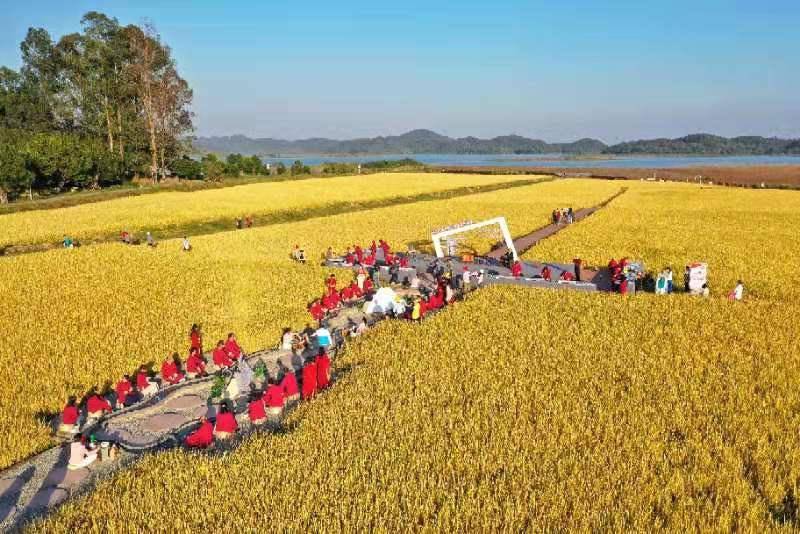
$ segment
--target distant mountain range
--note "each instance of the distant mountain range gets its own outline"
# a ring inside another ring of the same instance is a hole
[[[212,152],[224,154],[239,153],[246,155],[355,154],[546,154],[554,153],[571,155],[582,154],[628,154],[763,155],[800,154],[800,139],[784,139],[749,136],[728,138],[707,134],[696,134],[674,139],[659,139],[631,141],[609,146],[599,140],[586,138],[567,143],[552,143],[515,135],[500,136],[489,139],[480,139],[475,137],[453,138],[428,130],[418,129],[401,135],[347,140],[336,140],[324,138],[313,138],[291,141],[268,138],[251,138],[241,135],[214,137],[199,137],[194,142],[195,149],[200,152]]]

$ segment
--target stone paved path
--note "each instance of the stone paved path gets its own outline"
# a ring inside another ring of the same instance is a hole
[[[193,380],[162,389],[156,397],[107,416],[93,430],[98,439],[119,442],[124,449],[116,461],[95,462],[86,468],[72,471],[67,469],[69,445],[56,446],[5,470],[0,473],[0,530],[15,529],[28,520],[43,515],[77,492],[92,488],[99,478],[134,461],[142,452],[178,444],[181,436],[203,415],[214,418],[216,409],[209,401],[213,377]],[[523,262],[523,278],[514,278],[496,259],[497,253],[488,258],[477,258],[475,262],[465,263],[455,258],[440,260],[428,255],[415,255],[411,264],[420,274],[423,284],[433,283],[433,276],[425,273],[434,261],[439,261],[459,275],[465,266],[472,271],[484,270],[486,274],[484,285],[503,284],[591,291],[598,291],[598,286],[591,281],[596,273],[587,270],[585,283],[547,282],[535,277],[544,264],[537,262]],[[246,359],[251,367],[262,360],[271,376],[276,376],[280,365],[299,370],[313,349],[301,355],[275,349],[266,349],[247,355]],[[343,332],[351,321],[370,320],[356,308],[348,308],[330,322],[329,327],[339,345],[344,342]],[[558,230],[538,231],[519,240],[521,246],[526,247]],[[556,280],[563,270],[572,270],[572,265],[548,263]],[[600,207],[577,211],[575,221],[585,218]],[[248,425],[245,409],[237,417],[243,425]]]

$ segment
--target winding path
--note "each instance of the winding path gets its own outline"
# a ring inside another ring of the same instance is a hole
[[[99,479],[134,462],[145,452],[178,445],[185,434],[195,425],[200,416],[216,417],[216,407],[210,400],[213,377],[206,377],[163,388],[152,398],[108,415],[93,427],[84,428],[83,432],[93,432],[99,440],[116,441],[123,449],[116,461],[96,462],[86,468],[67,470],[69,446],[55,446],[0,472],[0,528],[4,531],[14,529],[34,518],[42,516],[71,496],[91,490]],[[504,284],[586,291],[606,290],[597,271],[583,270],[583,283],[557,281],[562,272],[574,269],[571,264],[523,262],[523,277],[515,279],[497,259],[506,252],[501,249],[467,264],[454,257],[443,260],[420,254],[413,257],[411,266],[419,273],[423,286],[434,282],[429,272],[436,263],[460,274],[465,266],[472,271],[485,271],[484,285]],[[248,353],[245,359],[250,366],[263,362],[271,376],[277,376],[281,365],[299,370],[315,349],[311,348],[301,356],[274,348]],[[328,326],[334,337],[333,357],[346,345],[344,332],[352,321],[366,320],[370,324],[382,320],[383,316],[366,316],[359,307],[346,308],[336,317],[330,320]],[[516,240],[515,245],[521,252],[568,226],[550,225]],[[246,388],[234,400],[240,425],[246,433],[250,424],[246,413]],[[576,211],[575,222],[584,219],[624,192],[624,189],[598,206]],[[544,264],[550,267],[555,281],[549,282],[536,277]]]

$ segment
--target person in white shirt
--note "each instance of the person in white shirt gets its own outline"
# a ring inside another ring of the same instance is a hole
[[[281,340],[281,349],[287,351],[292,351],[295,338],[295,334],[291,330],[291,328],[286,327],[288,328],[284,328]]]
[[[82,468],[87,466],[94,462],[97,458],[97,450],[90,450],[83,444],[81,435],[79,434],[72,439],[74,439],[70,447],[70,456],[68,465],[68,469],[73,470]]]
[[[463,284],[464,289],[467,289],[471,282],[471,278],[472,274],[466,266],[465,266],[462,274]]]
[[[740,280],[738,280],[736,285],[732,293],[733,297],[733,300],[737,301],[741,301],[743,297],[743,290],[744,292],[743,282]]]
[[[186,252],[190,251],[192,247],[191,246],[189,239],[185,236],[183,239],[182,244],[182,249],[185,253]]]

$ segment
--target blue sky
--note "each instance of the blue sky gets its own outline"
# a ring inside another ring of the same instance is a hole
[[[591,2],[500,1],[354,2],[268,0],[263,2],[142,0],[119,2],[95,0],[0,0],[0,65],[19,67],[19,44],[29,26],[46,27],[54,37],[78,30],[80,17],[88,10],[99,10],[128,24],[151,20],[173,50],[181,72],[194,89],[197,135],[244,134],[292,139],[314,136],[341,138],[396,134],[415,128],[429,128],[452,136],[491,136],[512,133],[558,141],[591,135],[609,142],[642,137],[675,136],[701,131],[730,135],[751,134],[800,137],[800,0],[739,1]]]

